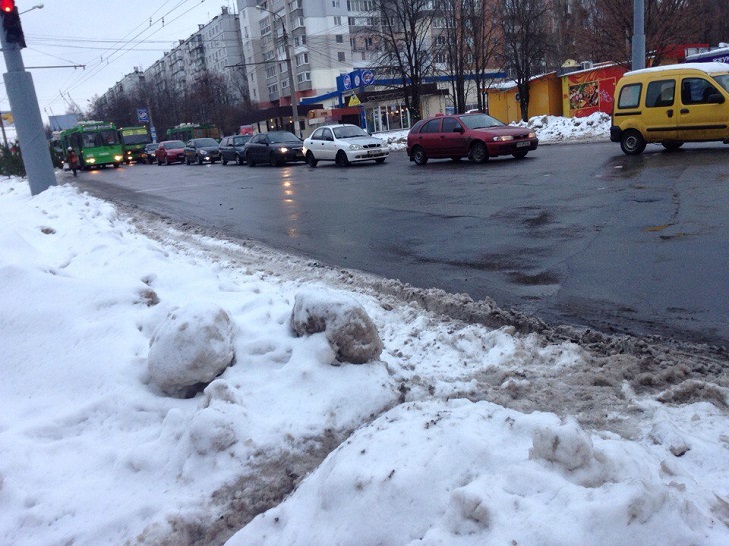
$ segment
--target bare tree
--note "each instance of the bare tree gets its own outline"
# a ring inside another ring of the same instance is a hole
[[[378,30],[384,48],[377,65],[380,70],[392,71],[401,82],[405,105],[413,121],[421,118],[421,96],[425,76],[433,74],[433,61],[431,39],[433,0],[375,0],[375,6],[380,16],[380,26]]]
[[[500,9],[499,18],[503,40],[502,64],[513,76],[517,84],[522,121],[527,121],[528,117],[529,91],[529,83],[533,76],[545,67],[547,58],[552,46],[551,36],[549,31],[550,13],[546,0],[498,0]]]
[[[472,22],[471,32],[473,40],[471,45],[473,61],[472,66],[474,83],[476,88],[478,110],[486,111],[485,92],[491,80],[487,73],[496,57],[497,47],[501,46],[498,39],[499,31],[497,20],[498,3],[475,0],[470,0],[465,15],[470,18]]]
[[[707,43],[711,46],[716,46],[720,43],[725,42],[729,42],[729,3],[725,0],[699,0],[700,10],[702,15],[699,20],[700,28],[697,41]]]
[[[700,40],[706,17],[701,10],[707,5],[712,5],[706,0],[645,0],[645,22],[646,52],[653,57],[653,64],[659,64],[667,47],[672,45],[694,42]],[[633,13],[633,0],[589,0],[586,4],[590,18],[585,28],[583,47],[592,49],[592,58],[610,60],[629,65],[632,57]]]

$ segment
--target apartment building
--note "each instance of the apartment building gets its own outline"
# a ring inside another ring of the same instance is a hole
[[[204,74],[208,71],[220,74],[225,78],[231,100],[236,101],[247,100],[248,90],[243,63],[243,52],[238,15],[229,12],[228,7],[222,7],[221,12],[208,23],[199,25],[199,30],[180,43],[143,72],[137,67],[133,73],[127,75],[101,97],[101,101],[117,97],[122,93],[128,94],[143,82],[153,86],[158,95],[168,92],[182,95]]]
[[[365,29],[376,22],[373,2],[353,0],[237,0],[246,69],[251,101],[264,108],[291,104],[292,89],[287,66],[287,55],[291,62],[298,99],[320,95],[336,90],[336,77],[368,64],[376,50],[376,43]]]

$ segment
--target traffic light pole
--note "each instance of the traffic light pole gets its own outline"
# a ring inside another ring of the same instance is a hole
[[[44,131],[41,115],[31,74],[25,71],[19,43],[8,43],[6,32],[0,29],[0,44],[2,48],[7,71],[3,76],[15,124],[24,164],[32,195],[36,195],[56,184],[55,172],[50,154],[50,149]]]

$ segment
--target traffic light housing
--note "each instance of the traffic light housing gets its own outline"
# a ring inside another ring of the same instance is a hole
[[[2,24],[6,44],[16,44],[21,48],[25,48],[26,46],[18,10],[14,0],[0,0],[0,17],[2,17]]]

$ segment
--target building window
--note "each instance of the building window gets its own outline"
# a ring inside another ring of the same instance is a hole
[[[335,39],[336,43],[343,43],[343,35],[339,34],[337,35],[335,35]]]
[[[296,17],[294,21],[294,29],[304,27],[305,25],[304,21],[304,17],[300,16],[298,17]]]
[[[341,62],[345,62],[346,58],[345,57],[345,53],[343,52],[338,52],[338,61]]]
[[[341,26],[342,22],[342,18],[339,16],[335,16],[334,19],[334,25],[337,26]]]
[[[297,82],[300,83],[311,81],[311,76],[310,72],[305,72],[297,75]]]
[[[266,74],[267,78],[270,78],[275,77],[276,73],[276,69],[275,66],[271,66],[266,68]]]
[[[309,60],[308,53],[303,53],[296,55],[296,65],[299,66],[310,63],[309,62]]]

